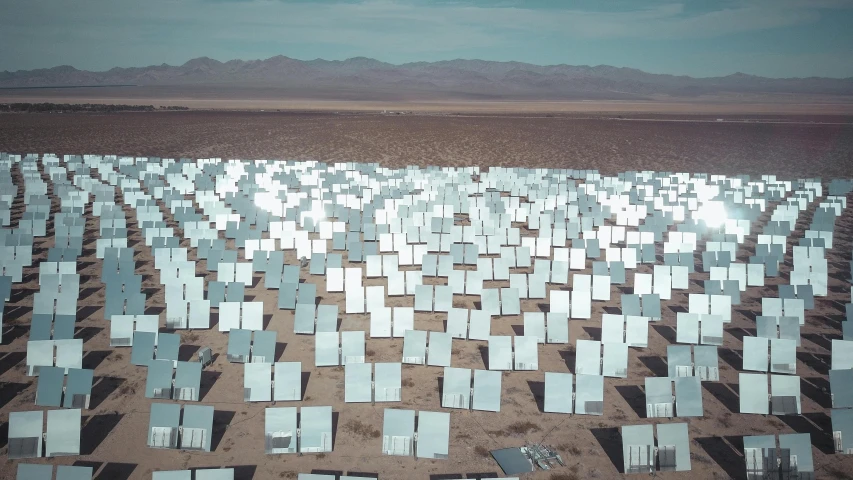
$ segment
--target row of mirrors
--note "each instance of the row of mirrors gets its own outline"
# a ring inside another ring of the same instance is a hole
[[[35,404],[44,410],[9,413],[9,459],[80,455],[81,412],[88,409],[95,372],[83,368],[83,340],[76,337],[82,281],[77,268],[92,256],[102,268],[96,281],[106,292],[97,320],[109,329],[110,348],[130,350],[126,363],[147,370],[144,396],[151,399],[148,447],[210,451],[214,407],[203,404],[199,395],[202,372],[218,355],[243,372],[244,402],[302,402],[304,395],[303,374],[318,368],[344,367],[344,403],[386,403],[381,439],[372,447],[387,455],[448,459],[452,411],[461,409],[501,412],[503,372],[539,371],[539,357],[557,355],[550,345],[574,345],[574,372],[544,372],[544,413],[608,416],[605,386],[608,378],[636,378],[645,396],[647,418],[704,417],[702,383],[720,381],[718,349],[732,343],[726,332],[737,307],[760,296],[753,334],[744,336],[739,375],[739,413],[746,414],[801,415],[797,353],[802,352],[801,333],[820,299],[830,295],[828,255],[839,242],[836,227],[853,186],[849,180],[755,178],[645,171],[604,176],[595,171],[543,169],[418,168],[388,169],[376,164],[77,156],[0,154],[0,296],[11,303],[29,271],[39,276],[26,341],[26,372],[37,385]],[[690,434],[686,422],[621,426],[625,474],[690,469]],[[265,411],[265,452],[270,455],[332,452],[332,406],[269,407]],[[842,328],[831,342],[832,433],[837,454],[853,452],[853,310],[848,303]],[[814,471],[808,433],[775,437],[744,437],[744,466],[750,475],[809,474]],[[401,372],[403,364],[444,369],[441,398],[417,412],[389,406],[406,396]],[[675,327],[666,350],[667,376],[644,377],[630,368],[630,352],[649,352],[649,324]],[[180,361],[181,333],[197,329],[227,336],[226,352],[203,348],[193,361]],[[286,335],[314,336],[314,365],[278,360],[275,344]],[[150,253],[165,296],[163,314],[152,314],[137,255]],[[454,342],[477,342],[487,349],[482,370],[454,367]],[[154,480],[233,479],[233,471],[226,468],[155,472]],[[292,324],[292,333],[270,330],[264,302],[249,293],[277,289],[274,309]],[[399,362],[369,362],[365,343],[383,346],[402,338]],[[52,466],[19,463],[17,479],[53,478]],[[86,467],[58,467],[56,479],[92,478]],[[600,327],[592,338],[571,338],[571,322]],[[437,314],[444,320],[444,331],[422,329],[422,317]],[[497,324],[522,324],[515,336],[492,334]],[[366,329],[354,330],[349,318],[367,316]],[[34,261],[35,250],[48,245],[46,261]],[[342,303],[323,303],[328,293],[342,294]],[[766,279],[773,279],[775,296],[767,296]],[[614,302],[619,307],[601,312],[600,304]],[[318,480],[324,476],[305,474],[298,478]]]

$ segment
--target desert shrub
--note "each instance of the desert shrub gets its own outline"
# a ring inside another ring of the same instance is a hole
[[[531,432],[539,431],[539,427],[531,422],[530,421],[520,422],[521,421],[510,424],[507,428],[508,431],[513,434],[524,435]]]
[[[381,432],[377,429],[370,425],[361,422],[357,420],[350,420],[344,425],[344,429],[356,435],[360,436],[364,438],[377,438],[381,436]]]

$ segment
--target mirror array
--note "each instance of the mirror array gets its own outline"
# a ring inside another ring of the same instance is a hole
[[[304,402],[304,374],[327,367],[342,367],[344,404],[385,402],[380,439],[363,448],[385,455],[432,459],[452,458],[451,432],[458,410],[501,412],[504,375],[540,371],[540,360],[562,345],[573,345],[572,372],[543,371],[542,413],[608,416],[607,383],[639,378],[647,418],[704,417],[703,385],[721,384],[720,353],[733,343],[728,329],[749,294],[760,292],[760,310],[751,318],[754,334],[743,335],[738,372],[738,414],[802,416],[800,357],[809,316],[831,292],[829,255],[850,233],[836,231],[853,184],[841,180],[754,178],[630,171],[612,178],[583,170],[444,168],[390,170],[374,164],[138,158],[94,155],[0,155],[1,295],[5,309],[31,270],[38,277],[26,343],[26,374],[36,382],[35,406],[53,408],[45,411],[14,411],[9,413],[8,458],[15,459],[80,455],[82,411],[89,409],[95,371],[83,368],[83,339],[77,337],[78,307],[85,281],[77,271],[92,235],[104,290],[103,325],[109,329],[109,347],[130,350],[127,364],[146,369],[143,397],[150,398],[148,448],[211,452],[215,406],[199,404],[203,371],[222,353],[227,368],[242,370],[244,403]],[[334,452],[333,406],[264,407],[264,450],[267,455]],[[621,425],[623,473],[691,470],[691,433],[687,423]],[[834,452],[853,453],[853,305],[847,303],[839,337],[831,339],[828,372]],[[814,475],[811,435],[743,436],[743,464],[748,475]],[[396,408],[393,403],[408,405],[402,368],[442,368],[440,399],[429,410]],[[273,331],[264,312],[272,309],[293,319],[292,335],[313,337],[314,365],[280,360],[276,344],[291,331]],[[650,327],[668,327],[665,371],[656,376],[638,376],[630,360],[651,347]],[[152,252],[156,280],[164,292],[162,315],[154,312],[134,255],[144,248]],[[191,362],[180,357],[184,332],[205,331],[228,337],[221,353],[204,347]],[[155,471],[153,479],[234,479],[233,468]],[[458,343],[476,342],[483,351],[483,369],[453,366]],[[394,362],[368,361],[367,339],[374,345],[403,344]],[[17,479],[53,478],[53,466],[18,463]],[[57,467],[56,479],[92,478],[91,467]],[[259,289],[277,291],[275,305],[266,305],[251,294]],[[34,248],[53,236],[45,261],[36,261]],[[444,318],[444,332],[431,329],[425,317]],[[597,325],[585,339],[577,336],[577,324]],[[508,321],[520,324],[514,335],[498,334]],[[341,293],[342,304],[326,303],[327,293]],[[215,279],[197,271],[202,259]],[[325,474],[299,474],[299,478],[322,480]],[[93,235],[86,228],[92,216],[97,227]],[[142,241],[128,241],[137,228]]]

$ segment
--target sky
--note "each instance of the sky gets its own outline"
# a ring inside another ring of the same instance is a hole
[[[540,64],[607,65],[697,77],[722,76],[738,72],[771,77],[853,77],[853,0],[294,0],[0,0],[0,31],[3,39],[0,48],[0,72],[68,65],[88,70],[167,64],[178,65],[202,55],[222,61],[260,59],[280,55],[305,60],[319,58],[335,60],[364,56],[395,64],[463,58]]]

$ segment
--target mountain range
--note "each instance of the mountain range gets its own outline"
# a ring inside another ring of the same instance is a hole
[[[776,79],[737,73],[728,76],[702,78],[648,73],[637,69],[608,66],[536,65],[525,63],[476,60],[459,60],[408,63],[397,65],[362,57],[339,61],[317,60],[303,61],[280,55],[263,60],[233,60],[222,62],[206,57],[196,58],[176,67],[166,64],[143,67],[115,68],[100,72],[80,70],[68,65],[45,69],[0,72],[0,88],[24,88],[123,85],[152,86],[208,86],[273,87],[302,93],[340,91],[350,96],[359,92],[382,96],[433,97],[499,99],[636,99],[662,95],[677,97],[723,94],[768,94],[853,95],[853,77],[844,79],[815,77]]]

